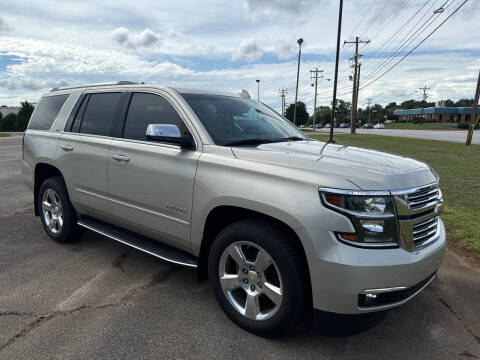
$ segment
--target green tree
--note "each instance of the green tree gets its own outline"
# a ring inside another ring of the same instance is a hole
[[[448,99],[444,101],[446,107],[454,107],[455,105],[455,103],[450,99]]]
[[[32,104],[27,101],[23,102],[21,102],[21,107],[17,115],[16,122],[16,130],[19,131],[25,131],[27,127],[30,118],[33,112],[34,108]]]
[[[337,113],[345,115],[347,115],[351,113],[351,104],[350,102],[339,99],[338,102]]]
[[[1,119],[0,124],[0,131],[15,131],[16,129],[16,123],[17,115],[14,113],[10,113]]]
[[[461,99],[456,102],[455,102],[454,106],[459,107],[469,107],[473,106],[474,100],[475,99],[469,99],[463,98],[465,99]]]
[[[298,100],[297,104],[296,123],[297,126],[301,125],[305,125],[307,123],[309,119],[309,115],[306,109],[306,104]],[[287,108],[285,117],[288,119],[293,123],[294,115],[294,104],[290,104]]]
[[[331,111],[332,111],[330,106],[321,106],[317,107],[315,112],[316,116],[316,124],[323,124],[323,125],[330,121],[331,117]]]
[[[398,107],[396,102],[392,102],[385,106],[384,111],[385,109],[385,114],[389,120],[390,119],[393,118],[393,111],[397,109],[397,107]]]

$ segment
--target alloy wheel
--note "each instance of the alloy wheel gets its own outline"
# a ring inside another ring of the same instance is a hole
[[[219,278],[222,289],[229,303],[242,315],[251,320],[266,320],[272,317],[279,309],[283,300],[283,293],[282,278],[277,266],[272,258],[265,249],[256,244],[245,241],[237,241],[226,247],[221,256],[219,266]]]
[[[43,192],[41,208],[42,206],[42,212],[45,223],[50,231],[55,234],[59,233],[61,231],[64,222],[62,205],[58,193],[52,189],[48,189]]]

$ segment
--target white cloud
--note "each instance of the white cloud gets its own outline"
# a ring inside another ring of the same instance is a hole
[[[111,32],[111,37],[118,43],[131,48],[144,47],[149,47],[159,42],[162,38],[161,36],[155,33],[151,29],[146,28],[139,34],[131,34],[127,28],[123,27],[118,27]]]
[[[263,52],[257,44],[254,39],[244,39],[240,45],[232,54],[232,60],[242,60],[250,62],[257,60],[262,56]]]
[[[318,5],[319,1],[313,0],[246,0],[246,7],[252,14],[257,15],[261,14],[266,15],[270,15],[282,13],[288,15],[294,16],[304,11],[307,7],[311,7],[315,5]]]
[[[280,60],[284,60],[292,58],[295,54],[296,53],[296,49],[293,45],[294,42],[290,41],[291,42],[287,42],[283,40],[279,40],[276,45],[274,50]]]
[[[7,24],[3,19],[4,18],[0,17],[0,32],[7,30],[9,28]]]
[[[224,0],[208,0],[208,3],[190,0],[144,0],[137,2],[118,0],[113,3],[30,0],[19,0],[2,3],[1,24],[9,24],[8,33],[0,24],[0,103],[14,104],[26,98],[33,101],[42,93],[55,86],[51,81],[61,79],[70,85],[119,80],[133,80],[159,84],[215,89],[233,92],[244,89],[256,95],[255,79],[260,78],[261,99],[278,108],[280,103],[276,90],[282,87],[289,88],[289,100],[293,102],[296,74],[297,38],[303,37],[308,45],[302,51],[299,98],[309,103],[313,98],[309,70],[316,67],[325,71],[325,78],[333,78],[338,9],[338,0],[235,0],[225,5]],[[480,47],[477,37],[480,2],[474,1],[467,4],[415,52],[389,74],[360,93],[361,99],[371,95],[376,102],[402,101],[409,97],[417,97],[416,89],[428,83],[431,88],[432,99],[472,97],[476,84],[468,80],[478,75]],[[342,42],[351,34],[373,39],[367,47],[361,47],[363,80],[374,60],[368,56],[393,34],[426,0],[411,0],[408,6],[399,7],[405,0],[377,1],[361,26],[353,32],[354,28],[373,0],[344,1]],[[354,46],[342,47],[339,75],[339,97],[349,101],[351,84],[348,78],[350,71],[347,59],[352,56]],[[319,105],[328,104],[332,91],[332,82],[323,81],[319,86]],[[369,20],[386,4],[385,10],[375,22]],[[235,59],[250,62],[246,65],[228,60]],[[389,50],[398,45],[396,41],[389,41]],[[456,1],[443,16],[457,5]],[[69,19],[62,17],[68,12]]]

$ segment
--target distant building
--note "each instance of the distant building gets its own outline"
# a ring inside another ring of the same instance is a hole
[[[472,107],[428,107],[423,110],[425,119],[435,119],[436,122],[452,123],[457,122],[470,122],[471,119]],[[422,109],[401,109],[393,111],[393,115],[398,116],[399,120],[403,121],[407,121],[412,120],[421,116]]]
[[[16,114],[19,112],[20,108],[19,106],[9,106],[4,105],[0,106],[0,112],[2,115],[4,117],[9,114],[12,113]]]

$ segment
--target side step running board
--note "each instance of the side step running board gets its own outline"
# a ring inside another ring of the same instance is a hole
[[[197,268],[197,258],[186,252],[161,243],[157,241],[125,229],[90,217],[81,217],[78,223],[78,225],[114,240],[156,257],[167,262],[189,267],[193,268]]]

